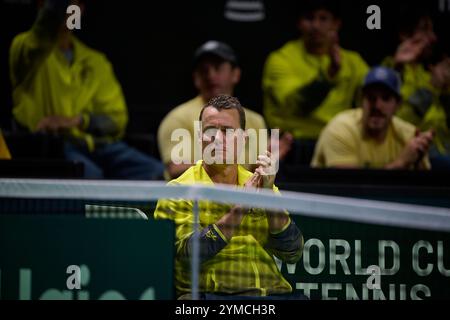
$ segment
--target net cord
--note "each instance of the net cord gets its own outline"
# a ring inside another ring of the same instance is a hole
[[[244,192],[234,187],[219,185],[210,186],[204,185],[185,185],[167,186],[165,182],[124,181],[102,180],[58,180],[36,179],[11,179],[1,178],[0,183],[0,197],[11,198],[107,200],[122,201],[155,201],[161,198],[172,198],[196,200],[206,200],[223,203],[232,203],[250,207],[256,207],[275,210],[286,209],[291,214],[322,218],[415,229],[450,232],[450,209],[446,208],[350,198],[288,191],[282,191],[282,194],[275,194],[269,190],[248,191]]]

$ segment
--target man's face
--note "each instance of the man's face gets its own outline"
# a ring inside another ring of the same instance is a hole
[[[395,94],[382,84],[373,84],[365,88],[363,92],[363,125],[366,132],[376,134],[381,133],[388,129],[391,120],[397,109],[399,102]]]
[[[226,109],[218,110],[213,107],[208,107],[204,109],[202,116],[202,128],[201,126],[202,134],[202,152],[204,155],[209,153],[204,151],[207,147],[211,150],[214,146],[214,151],[210,153],[213,157],[223,159],[224,164],[228,158],[232,159],[235,164],[240,151],[237,150],[240,129],[239,112],[235,109]],[[234,134],[227,136],[227,130],[233,130]]]
[[[317,47],[318,46],[327,46],[330,40],[330,35],[338,31],[340,27],[340,20],[334,17],[334,15],[329,11],[323,9],[319,9],[306,14],[300,17],[298,27],[301,33],[304,40],[308,45]]]
[[[209,101],[212,98],[220,94],[225,94],[232,95],[235,85],[240,81],[240,70],[238,67],[234,67],[228,62],[218,57],[211,56],[203,58],[196,67],[193,76],[195,86],[205,101]]]

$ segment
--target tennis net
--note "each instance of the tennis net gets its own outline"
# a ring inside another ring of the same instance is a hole
[[[181,297],[196,299],[207,297],[270,297],[284,299],[306,296],[312,299],[417,299],[450,298],[450,209],[444,208],[412,205],[284,191],[279,194],[264,190],[252,191],[217,185],[169,186],[161,182],[0,179],[0,214],[11,216],[43,216],[134,219],[140,224],[158,223],[164,219],[174,223],[174,232],[160,237],[153,243],[145,244],[148,250],[156,250],[163,245],[173,247],[173,251],[166,251],[175,264],[170,266],[174,281],[173,299]],[[220,220],[225,214],[236,209],[240,210],[240,221]],[[289,227],[283,217],[286,212],[300,233]],[[13,248],[15,244],[4,237],[0,246]],[[282,228],[276,229],[278,217]],[[133,270],[135,264],[126,267]]]

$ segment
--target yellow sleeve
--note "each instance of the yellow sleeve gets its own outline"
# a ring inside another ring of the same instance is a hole
[[[433,106],[433,100],[436,100],[437,93],[431,84],[431,74],[421,66],[414,67],[408,64],[405,64],[401,72],[402,80],[401,92],[402,102],[396,114],[396,116],[404,120],[417,126],[421,127],[423,123],[423,117],[415,111],[415,107],[411,103],[411,98],[419,91],[428,92],[431,104],[428,107],[428,112]],[[388,57],[383,60],[383,65],[393,68],[394,66],[394,61],[393,57]],[[421,95],[423,100],[424,95]]]
[[[447,124],[447,115],[444,108],[441,104],[433,104],[432,106],[426,115],[424,120],[420,129],[424,131],[426,130],[433,129],[435,133],[433,141],[438,150],[441,154],[445,154],[448,152],[446,146],[450,140],[450,130]]]
[[[120,85],[116,78],[111,64],[102,53],[98,59],[97,67],[95,71],[98,78],[99,76],[98,87],[93,97],[93,109],[92,111],[93,115],[105,115],[109,117],[117,127],[117,133],[115,137],[119,138],[124,135],[128,119],[127,109],[125,99]]]
[[[338,112],[345,108],[349,108],[356,97],[357,91],[368,71],[368,66],[362,58],[357,53],[341,50],[343,65],[333,79],[329,79],[327,71],[329,60],[312,57],[303,57],[301,52],[297,52],[293,47],[288,47],[281,52],[275,51],[267,58],[263,74],[264,109],[264,113],[268,122],[271,127],[281,127],[287,131],[298,129],[298,123],[294,121],[296,117],[308,117],[312,115],[317,119],[326,123]],[[346,83],[346,90],[340,90],[338,85]],[[334,104],[330,99],[337,99]]]
[[[280,195],[281,197],[281,194],[277,186],[275,184],[273,187],[273,191],[276,195]],[[289,215],[289,212],[287,210],[283,209],[282,209],[284,213],[287,213],[285,214]],[[287,227],[289,224],[289,223],[285,226]],[[290,219],[289,217],[289,221],[290,223]]]
[[[10,79],[11,79],[12,87],[14,88],[21,84],[26,84],[26,80],[31,76],[50,53],[56,43],[39,39],[35,33],[31,30],[17,35],[12,41],[9,53]]]
[[[316,149],[317,149],[314,156],[312,166],[317,167],[355,166],[359,166],[360,165],[357,153],[357,146],[353,135],[347,127],[338,123],[332,122],[323,130],[319,138]]]
[[[174,221],[176,230],[176,240],[175,244],[177,253],[182,253],[186,249],[187,243],[189,239],[193,232],[193,205],[192,201],[183,200],[167,199],[160,199],[157,204],[154,214],[154,219],[168,219]],[[169,182],[168,185],[176,185],[172,182]]]
[[[263,116],[258,113],[254,112],[253,116],[253,121],[255,125],[255,129],[259,130],[260,129],[267,129],[267,127],[264,119]]]
[[[164,164],[166,165],[171,162],[171,155],[173,148],[181,141],[171,141],[172,134],[174,130],[183,128],[185,126],[179,121],[178,121],[177,117],[170,114],[164,118],[159,127],[157,132],[158,146],[161,158]],[[190,142],[192,143],[192,138]],[[191,156],[189,153],[189,158]],[[191,148],[193,148],[192,144]]]
[[[299,91],[301,87],[313,80],[312,75],[304,75],[300,77],[293,69],[289,59],[277,52],[274,52],[269,55],[264,68],[263,77],[263,89],[265,97],[265,105],[275,105],[280,108],[279,112],[282,114],[295,114],[299,113],[299,105],[297,92]],[[271,123],[270,115],[266,114],[267,120]]]
[[[52,1],[54,7],[50,8],[46,2],[39,11],[36,19],[31,29],[16,36],[13,40],[10,49],[9,57],[10,69],[10,75],[13,88],[21,84],[29,78],[46,58],[57,44],[57,39],[60,26],[65,17],[65,13],[68,1]]]

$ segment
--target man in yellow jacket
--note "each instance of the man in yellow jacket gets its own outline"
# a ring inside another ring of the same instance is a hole
[[[263,77],[264,103],[264,112],[269,125],[292,133],[295,138],[307,138],[316,139],[324,125],[339,112],[351,107],[356,92],[368,70],[368,66],[358,53],[344,49],[339,46],[337,34],[341,24],[337,9],[331,1],[306,1],[298,21],[298,27],[301,32],[301,38],[290,41],[281,48],[271,53],[266,61]]]
[[[359,88],[369,68],[366,63],[357,52],[346,50],[339,46],[338,33],[341,23],[337,6],[334,0],[308,0],[302,2],[298,22],[301,38],[287,42],[284,46],[269,55],[265,63],[262,82],[264,103],[264,114],[270,128],[278,128],[285,132],[290,132],[296,140],[295,148],[304,148],[310,152],[323,127],[339,112],[351,108]]]
[[[430,150],[430,160],[434,169],[450,169],[450,63],[450,57],[436,57],[435,46],[438,39],[434,31],[433,22],[429,13],[425,8],[412,6],[401,11],[399,23],[399,44],[393,56],[385,58],[383,64],[397,70],[401,75],[403,84],[401,89],[402,103],[398,111],[397,116],[413,124],[423,130],[433,129],[435,134],[434,143]]]
[[[294,263],[300,259],[303,246],[303,236],[286,211],[270,212],[259,209],[250,209],[235,205],[228,205],[199,200],[200,238],[200,253],[201,269],[199,277],[199,290],[203,299],[218,299],[238,295],[273,299],[278,298],[285,299],[292,298],[292,288],[277,268],[273,255],[289,263]],[[234,155],[234,164],[222,164],[212,161],[205,155],[205,151],[214,143],[216,155],[227,155],[231,151],[225,146],[237,144],[238,135],[234,135],[231,143],[226,141],[225,131],[231,129],[235,130],[245,128],[245,113],[237,98],[225,95],[219,95],[208,102],[203,108],[200,114],[203,158],[176,179],[169,182],[169,185],[186,185],[201,184],[208,185],[221,184],[234,185],[245,190],[249,188],[267,188],[279,192],[274,183],[275,175],[268,171],[272,160],[269,152],[258,157],[258,167],[253,174],[236,163],[237,155]],[[177,296],[182,299],[188,298],[191,290],[190,258],[192,253],[193,219],[193,202],[188,200],[160,199],[154,213],[155,219],[172,219],[176,226],[176,282]]]
[[[125,101],[120,84],[115,77],[111,64],[104,55],[88,47],[75,37],[66,26],[66,10],[69,4],[74,3],[83,8],[83,1],[67,1],[48,0],[43,3],[36,20],[31,29],[18,35],[13,39],[10,50],[10,73],[13,91],[13,114],[18,123],[32,132],[40,131],[58,134],[65,138],[65,155],[68,160],[81,161],[84,165],[86,178],[102,178],[155,179],[161,177],[163,168],[161,163],[130,147],[122,141],[128,119]]]

